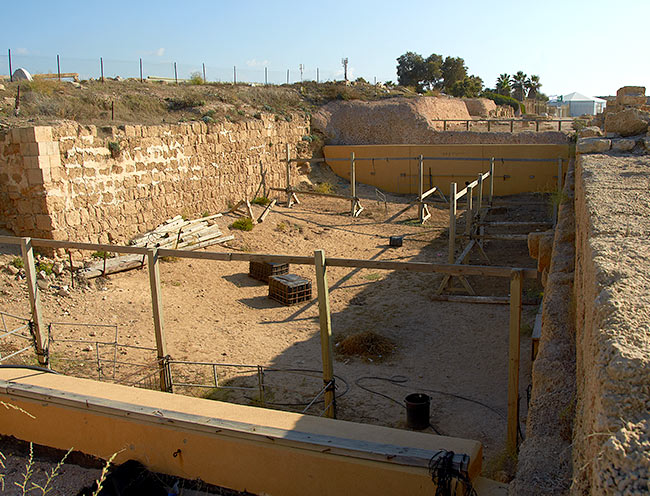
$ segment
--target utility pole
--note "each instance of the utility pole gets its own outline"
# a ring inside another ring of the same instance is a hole
[[[300,76],[300,80],[302,84],[303,78],[303,74],[304,66],[303,64],[299,64]]]
[[[346,57],[341,60],[344,70],[344,81],[347,82],[348,82],[348,75],[347,71],[348,65],[348,58]]]

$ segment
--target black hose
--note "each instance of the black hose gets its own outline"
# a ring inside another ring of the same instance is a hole
[[[0,368],[13,369],[24,369],[43,372],[55,374],[60,374],[53,370],[44,367],[28,365],[16,365],[4,364],[0,364]]]

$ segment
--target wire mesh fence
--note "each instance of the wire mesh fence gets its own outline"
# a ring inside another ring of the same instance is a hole
[[[184,81],[196,77],[212,82],[268,84],[290,84],[303,81],[314,81],[323,82],[343,79],[343,69],[322,69],[316,66],[307,66],[298,63],[295,67],[273,67],[263,62],[251,61],[233,66],[155,60],[150,58],[144,59],[124,60],[100,57],[92,58],[83,58],[52,55],[45,56],[28,54],[8,50],[6,63],[0,73],[9,75],[18,68],[25,68],[32,74],[47,74],[54,75],[75,73],[82,79],[95,79],[120,77],[125,78],[161,79]]]
[[[335,381],[323,384],[322,371],[306,369],[269,367],[258,365],[172,360],[168,361],[170,384],[173,391],[194,396],[199,396],[220,401],[266,407],[322,416],[326,412],[330,405],[323,406],[323,394],[330,388],[339,388]],[[335,394],[338,398],[347,392],[347,384],[342,379],[337,378],[344,387]]]
[[[33,323],[30,319],[17,316],[0,310],[0,323],[2,327],[0,329],[0,363],[5,364],[29,364],[34,362],[34,357],[27,352],[34,349],[34,342],[32,330]]]
[[[48,325],[48,353],[52,370],[78,377],[98,379],[97,380],[153,389],[159,389],[159,364],[156,358],[156,349],[154,348],[119,342],[119,332],[117,324],[100,324],[53,322]],[[80,339],[67,336],[77,336],[86,335],[89,339]]]

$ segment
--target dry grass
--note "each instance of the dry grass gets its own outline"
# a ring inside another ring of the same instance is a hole
[[[353,356],[380,361],[390,357],[396,350],[396,346],[393,341],[372,331],[367,330],[344,337],[340,336],[335,340],[336,352],[345,356]]]
[[[276,120],[291,120],[291,113],[302,112],[309,115],[320,106],[332,100],[371,100],[408,95],[407,91],[401,88],[386,89],[363,83],[347,86],[341,82],[309,83],[275,86],[254,86],[246,84],[213,83],[195,84],[189,82],[176,85],[160,82],[146,81],[142,83],[136,79],[117,81],[106,79],[104,83],[97,80],[81,81],[80,85],[52,80],[37,80],[30,82],[4,82],[5,89],[0,91],[0,127],[25,124],[29,121],[44,124],[61,119],[75,120],[83,124],[105,125],[174,123],[186,121],[223,122],[259,118],[261,112],[274,114]],[[21,95],[19,116],[14,116],[14,104],[6,99],[14,99],[19,85]],[[114,111],[114,120],[110,120],[112,107]]]

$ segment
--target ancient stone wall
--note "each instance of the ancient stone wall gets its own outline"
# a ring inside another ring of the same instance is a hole
[[[15,234],[93,242],[125,241],[134,234],[151,229],[164,220],[179,214],[191,216],[222,211],[230,203],[262,193],[264,187],[285,185],[286,144],[290,145],[292,157],[303,144],[302,137],[310,133],[308,119],[295,114],[290,121],[276,121],[273,115],[262,114],[261,118],[237,123],[207,124],[200,122],[158,126],[131,126],[100,128],[69,123],[53,127],[15,129],[0,140],[0,200],[0,226],[12,230]]]
[[[650,157],[641,155],[617,155],[594,154],[579,156],[576,167],[576,273],[575,277],[577,404],[573,443],[574,477],[573,494],[613,495],[647,493],[650,482],[650,311],[647,298],[650,291],[650,194],[647,186],[650,179]]]

